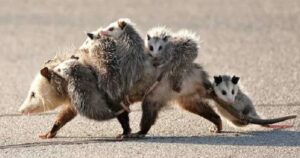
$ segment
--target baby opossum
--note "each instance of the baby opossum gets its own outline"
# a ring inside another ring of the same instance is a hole
[[[124,84],[127,84],[120,78],[124,75],[120,73],[120,66],[119,61],[122,56],[121,48],[112,38],[100,36],[101,35],[89,33],[87,34],[90,39],[90,45],[88,49],[84,49],[82,54],[79,56],[79,60],[86,65],[88,65],[95,70],[97,78],[99,88],[104,89],[107,94],[114,100],[121,100],[124,94],[123,94],[126,90]]]
[[[157,66],[162,75],[156,80],[160,81],[162,77],[168,78],[170,84],[173,90],[177,92],[181,92],[181,87],[183,80],[183,75],[186,70],[193,65],[193,62],[196,58],[198,54],[198,39],[196,35],[187,30],[181,30],[174,34],[171,33],[167,28],[163,27],[158,27],[148,30],[146,42],[145,40],[147,51],[153,58],[154,56],[153,62],[154,66]]]
[[[120,79],[126,84],[123,85],[125,90],[124,93],[127,93],[130,88],[139,80],[141,79],[144,66],[144,61],[146,60],[146,56],[144,53],[144,44],[143,40],[137,31],[130,19],[122,19],[122,18],[110,24],[105,28],[100,31],[100,35],[111,37],[117,41],[117,46],[121,46],[121,55],[119,58],[119,70],[122,75]]]
[[[219,105],[216,106],[219,112],[228,120],[234,125],[240,127],[248,125],[250,123],[260,124],[266,127],[277,128],[282,128],[289,127],[285,125],[279,126],[281,125],[268,125],[275,123],[283,121],[297,117],[294,115],[280,118],[272,119],[261,119],[261,118],[257,113],[253,104],[250,98],[245,94],[241,91],[238,85],[239,77],[233,76],[233,77],[225,75],[221,75],[219,76],[214,76],[213,91],[215,93],[216,97],[220,99],[226,103],[230,106],[236,111],[237,115],[233,115],[228,111],[228,107],[225,109]]]

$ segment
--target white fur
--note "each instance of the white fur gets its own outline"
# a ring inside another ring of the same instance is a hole
[[[92,46],[92,42],[93,40],[88,37],[87,37],[83,43],[79,48],[81,50],[90,48],[91,44]],[[88,33],[91,33],[95,35],[95,36],[100,35],[100,32],[104,29],[101,27],[96,30]]]
[[[194,41],[199,44],[197,45],[200,46],[199,43],[201,43],[200,39],[200,35],[199,37],[196,33],[186,29],[182,29],[178,31],[173,34],[174,37],[179,37],[186,40],[189,39]]]
[[[229,103],[233,103],[235,102],[235,98],[239,89],[238,85],[232,84],[230,84],[226,85],[225,82],[221,82],[221,83],[217,85],[214,82],[213,88],[214,86],[214,90],[218,98],[222,99],[224,101]],[[223,92],[221,91],[225,91],[226,93],[225,95],[221,93]],[[234,94],[232,94],[232,91],[234,91]]]
[[[118,23],[123,21],[124,22],[128,25],[134,25],[134,23],[132,23],[130,19],[126,18],[121,18],[116,21],[110,24],[105,28],[100,31],[101,35],[112,37],[116,39],[120,37],[120,36],[123,32],[123,30],[119,27]],[[112,29],[114,30],[109,30]]]
[[[159,26],[151,29],[147,32],[147,36],[145,39],[145,45],[146,53],[150,53],[153,57],[158,57],[162,52],[165,46],[168,42],[163,40],[166,37],[170,37],[172,33],[171,30],[170,30],[164,26]],[[148,35],[151,38],[149,39],[148,40]]]
[[[65,79],[69,78],[68,77],[68,74],[66,74],[67,70],[69,70],[70,65],[75,62],[77,62],[77,60],[75,59],[68,59],[61,63],[57,66],[54,68],[54,72],[55,72]]]
[[[56,89],[50,85],[49,81],[43,76],[40,73],[36,75],[36,76],[30,87],[28,94],[25,100],[20,107],[19,110],[22,114],[31,114],[43,112],[54,109],[59,106],[65,103],[65,100],[61,100],[56,92]],[[32,97],[32,92],[36,93],[35,94],[34,97]]]

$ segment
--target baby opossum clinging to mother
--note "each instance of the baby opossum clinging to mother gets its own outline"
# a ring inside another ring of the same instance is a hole
[[[71,64],[66,61],[56,68],[52,67],[55,71],[49,71],[49,69],[43,69],[34,82],[26,100],[20,109],[24,113],[39,112],[56,108],[62,104],[66,105],[64,110],[60,113],[51,131],[41,136],[45,138],[52,138],[63,125],[75,117],[78,112],[90,118],[98,120],[104,120],[103,118],[109,119],[115,117],[115,112],[121,109],[119,101],[124,95],[128,95],[131,102],[144,100],[142,107],[143,113],[140,132],[133,136],[142,136],[146,134],[154,123],[161,108],[166,105],[169,101],[177,101],[182,108],[188,111],[199,115],[215,124],[218,133],[222,130],[222,123],[220,118],[210,106],[207,100],[212,98],[208,92],[209,88],[212,86],[205,71],[198,64],[189,64],[184,71],[179,71],[182,76],[182,83],[178,84],[180,88],[179,90],[170,83],[170,78],[164,77],[159,83],[163,86],[160,86],[144,98],[143,97],[154,82],[158,76],[155,68],[151,65],[149,60],[144,53],[144,44],[139,35],[134,29],[131,24],[121,20],[113,23],[104,29],[100,29],[96,34],[113,38],[117,46],[124,46],[124,52],[120,53],[118,57],[123,60],[117,63],[121,66],[117,75],[126,73],[126,75],[121,75],[122,79],[122,83],[117,87],[123,90],[117,91],[111,87],[100,86],[98,85],[102,78],[98,76],[99,72],[96,65],[90,65],[89,60],[85,60],[85,57],[75,55],[73,58],[79,61],[71,61],[79,64]],[[73,77],[78,77],[85,80],[82,75],[88,75],[86,81],[91,81],[87,86],[91,86],[89,93],[79,93],[84,87],[79,87],[83,84],[75,83],[76,79]],[[128,113],[123,112],[120,119],[124,134],[130,133]],[[87,45],[82,47],[83,54],[94,50],[89,48],[93,46],[93,40],[99,41],[96,37],[94,40],[94,34],[88,34],[89,38],[85,43]],[[73,68],[84,71],[78,71],[77,76],[71,73]],[[63,99],[59,97],[60,92],[67,92],[69,96],[64,95]],[[98,99],[85,100],[96,96],[92,94],[100,94]],[[108,104],[116,105],[117,110],[113,110]],[[64,65],[71,69],[62,72]],[[95,106],[97,101],[103,106]],[[193,56],[186,61],[193,61]],[[164,62],[157,64],[164,65]],[[109,98],[105,98],[107,93]],[[83,63],[83,67],[79,66]],[[214,97],[218,102],[218,98]],[[105,114],[102,118],[101,114]]]
[[[188,75],[184,80],[182,94],[179,96],[175,94],[168,88],[163,88],[168,96],[164,99],[171,100],[177,100],[182,108],[192,113],[194,113],[212,122],[216,127],[216,132],[220,132],[222,129],[221,118],[213,111],[211,107],[206,104],[208,103],[197,94],[201,91],[202,96],[205,95],[205,85],[208,81],[206,72],[197,64],[193,64],[186,74]],[[149,58],[142,52],[135,48],[134,52],[135,52],[139,55],[129,55],[130,50],[123,53],[130,59],[122,58],[124,62],[129,61],[131,62],[123,66],[129,66],[125,69],[130,69],[130,67],[137,65],[141,61],[142,65],[135,68],[131,69],[132,72],[127,75],[141,76],[133,86],[129,86],[129,91],[124,94],[128,94],[131,102],[141,101],[147,91],[155,81],[157,74],[156,70],[152,65]],[[51,131],[43,135],[42,138],[52,138],[61,127],[76,116],[77,110],[84,110],[78,113],[83,113],[85,109],[79,108],[75,109],[72,102],[72,98],[67,98],[66,106],[60,113]],[[39,79],[34,81],[33,85],[29,93],[35,92],[38,100],[56,100],[55,95],[38,95],[45,93],[45,89],[40,89],[40,87],[50,86],[54,86],[53,88],[49,88],[53,94],[57,93],[56,85],[51,85],[51,82],[45,79],[44,75],[38,74]],[[36,109],[40,109],[42,111],[51,109],[47,107],[53,104],[44,104],[44,102],[38,102],[35,104],[28,104],[32,99],[28,97],[20,109],[23,113],[33,113],[30,109],[34,106]],[[147,122],[142,122],[143,129],[147,128],[143,131],[143,135],[147,133],[153,123],[154,124],[156,118],[160,107],[165,106],[167,102],[162,102],[160,106],[149,107],[153,110],[154,110],[156,114],[148,120],[147,118],[149,114],[146,109],[144,118]],[[59,64],[59,61],[63,62],[65,60],[54,60],[48,63],[52,68]],[[134,77],[129,77],[129,79],[123,79],[127,82],[127,86],[135,82]],[[50,108],[52,109],[59,106],[64,102],[54,102],[57,103]],[[80,55],[75,55],[74,58],[80,61],[82,60]],[[117,22],[116,28],[119,25],[124,26],[124,22]],[[93,113],[85,115],[86,116],[93,119]],[[138,62],[132,62],[131,58],[137,58]],[[93,46],[93,41],[88,40],[89,45]],[[94,39],[94,35],[88,35],[90,39]],[[101,108],[101,106],[97,107],[91,106],[88,108]],[[117,40],[117,44],[124,42]],[[88,48],[88,52],[94,50]],[[123,119],[125,123],[129,120]],[[134,73],[138,73],[140,75],[134,75]],[[108,28],[108,30],[113,30],[115,29]],[[95,42],[99,41],[97,37]],[[83,47],[81,48],[85,49],[88,47]],[[84,63],[88,63],[83,59]],[[87,104],[90,102],[82,102]],[[151,121],[150,125],[147,121]],[[34,85],[39,84],[39,87]],[[59,74],[58,70],[55,71]],[[128,46],[132,46],[130,43]],[[87,50],[81,50],[84,52]],[[164,92],[159,94],[165,94]],[[95,70],[93,71],[97,74]]]
[[[238,85],[239,77],[233,76],[233,77],[225,75],[218,76],[214,76],[213,91],[216,97],[228,104],[225,111],[224,107],[220,106],[221,104],[216,106],[220,114],[228,120],[235,126],[242,127],[247,125],[250,123],[259,124],[265,127],[274,128],[285,128],[292,127],[289,125],[269,125],[271,124],[283,121],[290,119],[296,118],[296,115],[292,115],[284,117],[272,119],[263,119],[258,115],[252,102],[250,98],[245,94],[241,90]],[[248,118],[248,121],[242,122],[243,118]],[[228,111],[228,107],[232,107],[231,110],[233,111]]]
[[[187,30],[181,30],[173,34],[168,28],[164,27],[155,27],[147,32],[147,38],[145,41],[146,53],[153,57],[153,65],[162,73],[157,80],[159,82],[160,78],[167,77],[171,87],[174,91],[179,92],[181,91],[182,81],[183,83],[184,72],[191,67],[198,54],[198,46],[199,38],[193,33]]]

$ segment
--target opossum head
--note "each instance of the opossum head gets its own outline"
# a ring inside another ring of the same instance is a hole
[[[126,27],[132,27],[133,23],[129,20],[131,19],[123,18],[121,19],[120,19],[110,24],[105,28],[100,31],[100,34],[103,36],[108,36],[116,39],[120,37],[125,31],[126,29]]]
[[[80,62],[76,59],[70,59],[66,60],[58,65],[54,68],[53,72],[60,76],[65,80],[68,80],[70,75],[70,71],[72,66],[73,65],[77,63],[78,63]]]
[[[92,44],[94,39],[96,39],[100,37],[100,31],[104,29],[103,28],[99,28],[98,30],[86,33],[87,37],[86,39],[80,47],[79,49],[81,50],[86,49],[88,49]]]
[[[145,47],[147,51],[145,52],[149,53],[149,55],[153,57],[157,57],[161,54],[163,53],[165,47],[168,42],[169,39],[171,35],[170,31],[165,27],[157,27],[153,28],[147,32],[147,36],[145,40]]]
[[[232,77],[225,75],[221,75],[219,76],[214,76],[214,83],[213,85],[214,91],[217,96],[217,97],[226,102],[231,104],[235,102],[235,99],[239,89],[238,85],[239,77],[234,76]]]
[[[36,76],[30,87],[28,94],[25,100],[19,109],[19,111],[23,114],[30,114],[39,113],[54,109],[64,104],[68,103],[68,100],[66,92],[65,93],[66,82],[63,78],[53,71],[47,68],[43,68]]]

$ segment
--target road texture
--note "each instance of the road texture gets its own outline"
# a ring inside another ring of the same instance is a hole
[[[192,30],[200,34],[202,40],[201,53],[196,61],[203,65],[210,75],[219,74],[234,74],[240,76],[243,87],[253,99],[258,111],[266,117],[272,117],[300,113],[300,2],[296,0],[226,0],[197,0],[147,1],[131,0],[118,2],[113,0],[105,1],[53,0],[49,1],[31,0],[0,0],[0,55],[0,151],[0,157],[103,157],[257,157],[272,158],[279,157],[300,158],[300,119],[284,122],[288,124],[294,124],[293,128],[271,131],[259,128],[245,130],[237,130],[224,123],[226,133],[218,134],[210,133],[208,129],[213,125],[202,118],[184,111],[174,106],[164,109],[146,139],[123,141],[116,141],[113,137],[122,131],[116,120],[101,122],[92,121],[78,116],[59,132],[57,138],[49,140],[42,140],[38,138],[38,134],[48,131],[52,125],[56,112],[52,112],[33,116],[22,116],[18,114],[17,109],[25,98],[31,82],[43,63],[54,56],[56,52],[73,47],[78,47],[85,38],[84,32],[95,29],[121,17],[131,18],[144,36],[147,29],[159,25],[165,25],[170,27],[174,30],[185,28]],[[130,114],[133,131],[137,131],[141,115],[140,104],[136,104]]]

